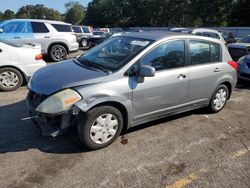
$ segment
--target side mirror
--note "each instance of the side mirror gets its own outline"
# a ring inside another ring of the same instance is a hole
[[[144,77],[154,77],[155,75],[155,68],[151,66],[147,65],[141,65],[140,68],[139,72],[139,76]]]
[[[4,31],[1,27],[0,29],[0,33],[4,33]]]

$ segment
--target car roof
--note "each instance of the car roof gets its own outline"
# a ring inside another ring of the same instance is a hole
[[[173,28],[169,30],[171,31],[175,31],[184,30],[189,30],[186,28]]]
[[[151,32],[127,32],[122,34],[122,36],[129,37],[131,37],[141,39],[152,40],[156,41],[164,38],[175,36],[181,36],[185,35],[183,33],[167,32],[158,31],[155,31]]]
[[[199,36],[190,34],[173,32],[151,31],[153,32],[129,32],[121,33],[121,35],[117,35],[117,36],[121,36],[134,38],[148,40],[154,41],[158,41],[163,39],[172,38],[178,38],[178,37],[183,39],[187,38],[189,39],[200,40],[204,40],[212,42],[214,42],[222,44],[224,43],[221,40],[209,37],[203,36]]]
[[[200,32],[210,32],[218,34],[219,34],[221,33],[216,30],[203,28],[199,28],[197,29],[193,29],[192,33],[193,31],[193,33]]]
[[[8,21],[27,21],[40,22],[44,23],[57,24],[71,25],[72,24],[60,21],[51,20],[39,19],[11,19],[9,20],[5,20]]]
[[[87,27],[86,28],[91,26],[79,25],[71,25],[74,27],[85,27],[83,28]]]

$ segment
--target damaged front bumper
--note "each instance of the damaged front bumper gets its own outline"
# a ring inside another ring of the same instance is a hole
[[[77,116],[77,110],[70,109],[62,113],[52,115],[40,113],[35,110],[38,105],[49,96],[41,95],[37,94],[31,91],[30,91],[27,96],[26,100],[29,110],[30,118],[33,122],[34,124],[38,125],[38,126],[42,132],[43,136],[50,136],[55,137],[60,135],[65,132],[69,127],[74,126],[77,124],[76,114]]]

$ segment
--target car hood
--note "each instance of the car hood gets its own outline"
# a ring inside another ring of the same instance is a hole
[[[250,47],[250,43],[231,43],[233,44],[228,44],[228,47],[235,48],[245,48]]]
[[[28,85],[28,88],[33,91],[40,94],[49,95],[63,89],[82,85],[91,84],[103,81],[106,77],[108,74],[99,70],[84,67],[80,65],[79,65],[72,60],[68,60],[63,62],[51,65],[49,65],[41,69],[34,73]]]

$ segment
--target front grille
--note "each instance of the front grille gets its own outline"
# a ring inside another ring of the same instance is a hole
[[[47,98],[49,97],[46,95],[39,94],[32,91],[29,91],[28,95],[28,99],[31,106],[32,105],[33,108],[35,108],[40,104]]]
[[[233,48],[229,47],[229,52],[234,61],[238,61],[239,59],[240,58],[246,55],[247,54],[247,50],[245,49],[237,48]]]
[[[241,73],[240,76],[247,78],[250,78],[250,74]]]

